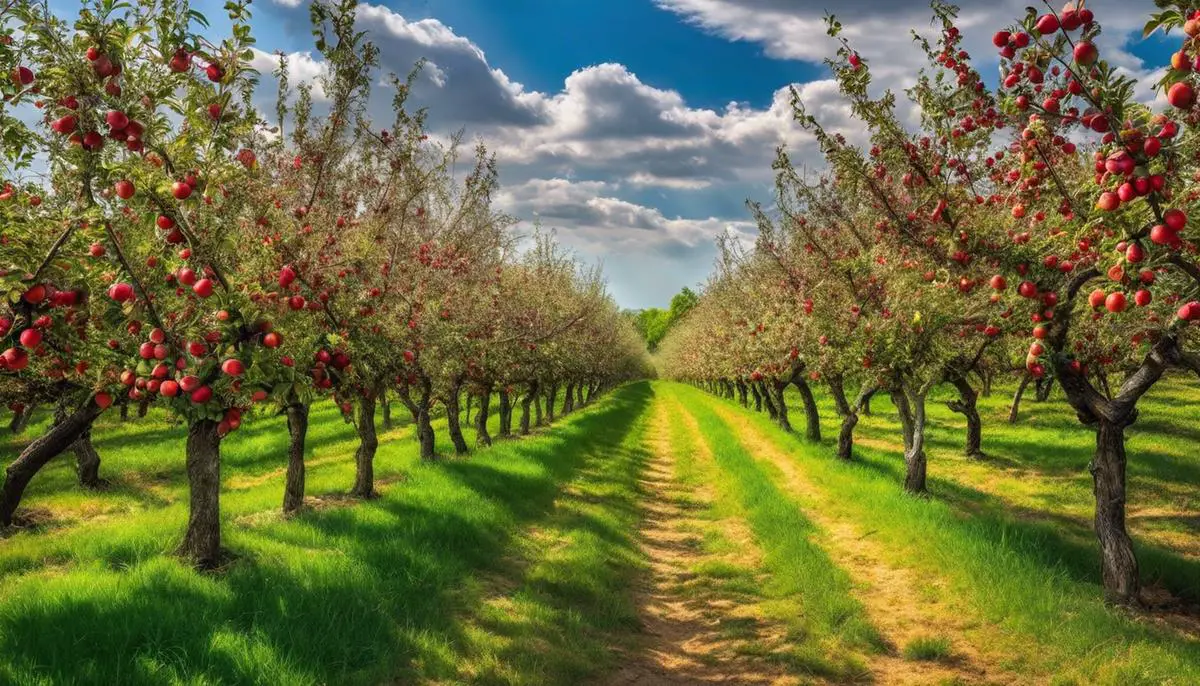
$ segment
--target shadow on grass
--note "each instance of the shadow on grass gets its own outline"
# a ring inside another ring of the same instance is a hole
[[[603,459],[626,435],[651,398],[648,383],[622,388],[589,410],[534,441],[506,443],[503,450],[479,451],[471,460],[418,468],[410,484],[388,490],[384,498],[352,507],[311,511],[289,521],[271,520],[260,526],[226,527],[230,546],[241,558],[221,576],[202,576],[154,553],[156,531],[128,532],[60,574],[26,576],[8,581],[0,615],[0,649],[7,657],[0,669],[0,681],[24,682],[34,678],[49,683],[160,683],[168,681],[246,683],[378,683],[413,664],[438,664],[462,638],[453,618],[463,584],[474,569],[494,567],[517,531],[547,516],[562,485],[590,458]],[[118,571],[104,561],[115,557],[128,565]],[[158,529],[178,527],[179,507],[170,520]]]

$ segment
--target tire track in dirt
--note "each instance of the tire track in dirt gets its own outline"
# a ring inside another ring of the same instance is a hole
[[[695,419],[676,401],[659,397],[655,402],[648,437],[652,458],[642,478],[643,505],[642,546],[649,563],[648,573],[635,593],[645,639],[636,655],[605,683],[616,685],[663,686],[690,684],[795,684],[800,682],[760,656],[739,655],[739,648],[751,643],[774,646],[786,640],[783,629],[767,625],[750,600],[726,597],[714,588],[702,585],[694,569],[698,563],[721,557],[703,550],[697,530],[703,524],[696,513],[712,501],[714,494],[710,485],[690,486],[680,483],[676,476],[677,446],[672,444],[670,421],[684,421],[694,443],[693,459],[715,468],[712,454]],[[759,577],[762,555],[746,523],[739,518],[724,518],[707,524],[717,527],[721,535],[738,544],[736,564],[751,567]],[[737,637],[729,636],[729,626],[737,627]]]
[[[849,574],[858,589],[856,596],[889,646],[887,654],[869,656],[871,672],[877,684],[930,684],[943,683],[998,684],[1020,683],[1019,679],[995,664],[964,636],[975,623],[972,619],[929,598],[927,589],[939,584],[941,580],[921,577],[915,570],[896,565],[887,559],[883,544],[869,538],[873,532],[829,514],[827,495],[804,475],[791,457],[737,410],[710,400],[709,405],[756,458],[774,466],[782,476],[785,487],[805,505],[804,512],[822,532],[820,543],[836,564]],[[915,638],[943,636],[951,640],[951,657],[940,661],[917,661],[904,658],[900,650]]]

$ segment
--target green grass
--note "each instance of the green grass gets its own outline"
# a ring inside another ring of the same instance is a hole
[[[883,650],[881,638],[869,622],[860,604],[851,595],[852,581],[811,538],[817,531],[794,501],[767,474],[724,422],[711,410],[698,391],[683,386],[659,384],[659,392],[675,398],[696,419],[720,471],[719,492],[736,504],[735,512],[745,519],[764,554],[763,565],[768,575],[762,594],[774,601],[772,616],[786,625],[793,643],[787,657],[788,666],[797,672],[843,678],[861,677],[867,672],[861,654]]]
[[[918,636],[907,642],[902,649],[902,653],[906,659],[917,661],[941,661],[949,658],[951,654],[951,643],[948,637],[942,636]]]
[[[988,474],[1012,460],[1027,480],[1052,479],[1031,455],[1040,451],[1050,469],[1074,470],[1057,449],[1084,451],[1090,438],[1085,429],[1068,424],[1073,420],[1064,405],[1030,404],[1026,412],[1044,418],[1012,427],[985,419],[985,448],[996,455],[990,463],[974,464],[947,454],[962,436],[935,409],[932,432],[937,442],[930,457],[931,499],[909,498],[901,489],[903,465],[894,449],[862,446],[872,440],[891,447],[896,418],[884,398],[875,401],[876,416],[865,421],[855,465],[840,464],[832,455],[834,413],[828,405],[824,409],[828,431],[824,445],[815,446],[778,430],[764,414],[747,413],[753,423],[793,457],[822,494],[818,504],[828,515],[854,522],[884,545],[894,563],[916,570],[921,577],[945,581],[939,600],[977,619],[976,641],[1003,658],[1008,669],[1021,674],[1059,677],[1089,684],[1179,684],[1200,682],[1200,643],[1174,629],[1135,618],[1103,604],[1095,539],[1071,535],[1072,520],[1064,520],[1052,503],[1026,511],[1012,508],[1010,501],[1018,495],[998,496],[965,481],[982,471]],[[1148,573],[1181,591],[1196,587],[1200,572],[1196,562],[1155,546],[1141,545],[1141,558]],[[1083,487],[1069,480],[1051,481],[1065,501],[1081,496],[1071,491]],[[1176,477],[1198,459],[1195,454],[1169,470],[1157,467],[1159,475]],[[1144,464],[1149,446],[1141,446],[1142,465],[1134,468],[1144,481],[1154,469]],[[1003,439],[1024,446],[1017,454],[997,450]],[[993,415],[1001,401],[993,397],[984,406]],[[1025,490],[1051,488],[1046,484],[1037,484]],[[703,395],[707,403],[726,402]],[[1062,431],[1061,443],[1051,437]],[[1077,469],[1086,470],[1086,458]]]
[[[376,467],[383,497],[374,501],[316,509],[289,520],[278,517],[285,438],[279,418],[252,422],[223,444],[225,535],[238,561],[218,575],[200,575],[167,554],[176,544],[185,520],[181,430],[152,417],[120,425],[107,418],[96,435],[112,490],[85,494],[73,485],[69,463],[59,461],[36,479],[26,502],[53,512],[53,524],[47,530],[18,533],[0,544],[0,683],[260,683],[267,684],[376,683],[403,674],[452,672],[461,655],[470,653],[469,603],[484,577],[495,574],[523,532],[559,517],[554,505],[565,484],[620,490],[639,459],[633,454],[597,471],[625,442],[652,395],[646,383],[620,389],[540,435],[432,466],[421,464],[407,426],[382,439]],[[327,403],[314,408],[310,438],[309,493],[344,492],[352,481],[354,433]],[[587,554],[561,559],[539,558],[541,595],[571,606],[579,599],[551,582],[591,573],[604,550],[580,544]],[[600,627],[576,639],[595,655],[608,614],[581,613],[579,625]],[[605,526],[628,530],[629,514],[609,514]],[[598,593],[620,585],[616,575]]]

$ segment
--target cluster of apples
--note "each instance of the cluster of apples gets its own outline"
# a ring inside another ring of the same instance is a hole
[[[71,308],[83,301],[83,293],[75,290],[59,290],[49,284],[33,284],[21,296],[20,303],[29,310],[28,324],[17,332],[12,345],[0,353],[0,371],[18,372],[27,368],[30,361],[30,354],[37,355],[47,354],[47,350],[43,344],[46,332],[54,326],[54,318],[46,310],[56,308]],[[13,334],[14,320],[8,316],[0,316],[0,338],[6,338]],[[69,324],[74,317],[69,311],[63,318]]]

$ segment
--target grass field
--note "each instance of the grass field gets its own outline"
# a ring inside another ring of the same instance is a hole
[[[376,471],[382,498],[360,503],[343,497],[353,478],[354,431],[328,402],[314,407],[308,457],[311,507],[292,519],[279,516],[287,434],[279,417],[250,422],[223,443],[225,536],[235,561],[215,574],[199,574],[171,557],[187,516],[181,429],[154,415],[124,423],[105,416],[95,435],[110,489],[93,493],[77,488],[69,460],[58,459],[36,478],[24,501],[40,525],[0,539],[0,682],[24,684],[445,683],[525,684],[730,682],[735,683],[925,683],[1200,684],[1200,622],[1187,610],[1136,615],[1104,606],[1090,521],[1089,435],[1060,401],[1025,403],[1019,424],[1006,424],[1009,388],[981,400],[986,460],[961,457],[962,418],[931,402],[930,499],[904,495],[895,415],[885,398],[859,426],[858,463],[846,466],[832,458],[838,418],[822,397],[824,444],[781,433],[766,417],[678,383],[642,382],[622,387],[540,433],[431,465],[420,463],[410,425],[403,423],[382,436]],[[1200,601],[1200,504],[1196,500],[1199,395],[1188,380],[1175,379],[1152,392],[1130,437],[1130,520],[1146,581],[1163,597]],[[44,416],[18,440],[3,434],[5,456],[45,428]]]

